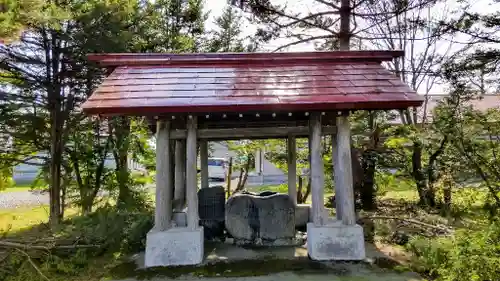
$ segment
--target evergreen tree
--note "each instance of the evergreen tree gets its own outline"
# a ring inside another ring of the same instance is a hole
[[[71,179],[76,178],[83,210],[88,212],[94,198],[107,174],[116,179],[119,191],[118,202],[126,206],[132,196],[130,189],[131,180],[127,163],[128,157],[139,143],[144,144],[144,139],[130,128],[145,128],[142,120],[132,121],[123,117],[112,118],[108,123],[82,115],[78,107],[92,92],[105,74],[101,69],[86,60],[86,54],[106,52],[143,52],[148,51],[187,52],[196,51],[196,36],[203,33],[203,19],[201,19],[202,1],[162,1],[154,3],[131,0],[98,0],[84,1],[74,0],[63,2],[53,2],[48,7],[53,15],[50,23],[36,22],[22,34],[18,41],[8,45],[0,45],[0,126],[8,144],[1,147],[0,160],[2,167],[15,165],[39,157],[44,161],[50,193],[50,223],[55,226],[61,219],[64,207],[61,198],[67,184],[73,184]],[[117,166],[115,172],[110,174],[101,167],[108,150],[115,156]],[[107,130],[109,137],[102,136],[101,130]],[[36,153],[44,151],[49,153],[43,156]]]
[[[20,34],[23,31],[30,26],[34,26],[39,23],[45,22],[45,23],[49,22],[50,18],[46,16],[50,14],[50,8],[45,1],[41,0],[0,0],[0,42],[15,40]]]
[[[246,50],[242,37],[242,18],[238,11],[234,8],[230,6],[227,6],[222,15],[216,18],[214,22],[218,28],[213,33],[213,38],[210,40],[208,48],[209,52],[242,52]]]

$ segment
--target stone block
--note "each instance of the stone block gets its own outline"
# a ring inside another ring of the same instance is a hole
[[[200,225],[204,227],[204,231],[205,239],[209,240],[220,239],[224,239],[224,231],[225,227],[224,223],[225,217],[225,189],[221,185],[208,188],[203,188],[198,191],[198,205]]]
[[[185,212],[174,212],[173,214],[173,218],[174,226],[177,227],[187,227],[187,213]]]
[[[363,232],[363,228],[359,225],[342,225],[341,222],[337,222],[321,226],[316,226],[312,223],[308,223],[307,228],[307,246],[309,257],[314,260],[322,261],[331,260],[363,260],[365,257],[365,246]]]
[[[226,204],[226,221],[225,219],[226,228],[230,235],[241,244],[271,244],[277,240],[281,241],[286,240],[292,241],[295,236],[295,207],[288,195],[282,194],[277,194],[266,196],[259,196],[248,194],[238,194],[231,197]]]
[[[295,209],[295,221],[296,227],[305,227],[310,220],[309,219],[310,210],[311,206],[308,204],[298,204]]]
[[[194,265],[202,263],[204,254],[203,228],[201,227],[194,230],[187,228],[178,227],[163,231],[150,231],[147,235],[145,257],[145,267],[165,266]]]

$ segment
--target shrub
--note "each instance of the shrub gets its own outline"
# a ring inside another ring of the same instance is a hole
[[[481,281],[500,280],[500,222],[496,221],[481,229],[475,230],[463,230],[458,232],[451,238],[440,238],[436,240],[430,240],[419,238],[414,239],[409,243],[408,248],[415,254],[417,261],[418,269],[426,272],[440,280],[445,281]]]
[[[78,244],[93,245],[100,245],[99,247],[43,250],[29,249],[25,251],[12,250],[5,259],[0,260],[0,280],[14,281],[21,280],[46,280],[34,268],[34,263],[44,275],[50,277],[60,277],[76,275],[88,266],[91,257],[106,256],[115,257],[138,252],[144,250],[146,235],[153,225],[153,215],[151,211],[135,212],[120,210],[110,207],[103,207],[86,216],[78,217],[65,221],[59,230],[52,234],[47,233],[43,241],[59,241],[66,245]],[[27,255],[31,256],[28,261]]]
[[[119,251],[127,254],[143,250],[145,246],[145,241],[146,233],[153,227],[153,215],[151,211],[139,212],[134,212],[122,210],[118,211],[114,208],[110,207],[105,207],[99,209],[87,216],[79,217],[67,222],[68,227],[64,231],[63,236],[74,237],[80,237],[80,241],[85,241],[86,244],[97,244],[102,245],[99,249],[107,251]]]
[[[11,170],[9,169],[0,169],[0,191],[1,191],[14,186],[14,182],[12,178]]]

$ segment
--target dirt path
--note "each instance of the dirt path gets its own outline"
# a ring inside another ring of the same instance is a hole
[[[14,191],[10,192],[0,192],[0,209],[11,209],[23,206],[34,206],[45,205],[49,204],[49,197],[48,193],[42,193],[38,191]]]
[[[401,274],[388,272],[378,272],[367,270],[359,270],[355,273],[350,273],[345,275],[329,274],[299,274],[288,272],[273,274],[265,276],[245,277],[218,277],[210,278],[190,276],[184,276],[174,279],[162,277],[158,277],[149,279],[153,281],[169,281],[173,280],[194,281],[252,281],[332,281],[420,281],[424,279],[410,273],[405,273]],[[135,281],[138,279],[131,278],[129,279],[115,280],[118,281]]]

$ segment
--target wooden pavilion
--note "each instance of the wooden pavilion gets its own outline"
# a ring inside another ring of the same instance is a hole
[[[380,64],[403,55],[401,51],[336,51],[331,52],[273,53],[179,54],[93,54],[88,57],[112,72],[82,107],[86,113],[100,115],[137,115],[155,118],[157,135],[156,156],[157,161],[155,226],[147,236],[146,266],[193,264],[201,263],[203,258],[203,228],[199,226],[197,188],[197,145],[200,149],[202,187],[208,187],[207,140],[288,138],[289,196],[296,203],[296,178],[295,137],[309,137],[312,205],[308,233],[308,251],[311,258],[319,260],[361,260],[365,255],[363,233],[355,218],[351,161],[349,113],[356,110],[389,110],[420,106],[424,100]],[[335,189],[337,200],[337,219],[329,219],[324,213],[324,171],[321,153],[321,137],[326,134],[333,135],[333,157]],[[187,202],[187,226],[175,226],[172,221],[173,209],[182,210],[184,195]],[[175,168],[171,167],[171,158],[175,158]]]

